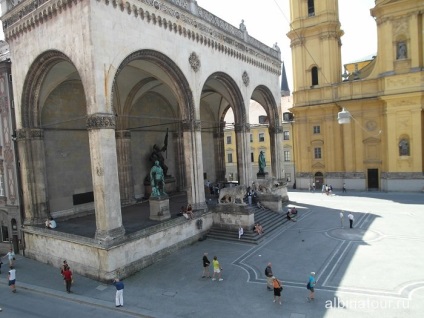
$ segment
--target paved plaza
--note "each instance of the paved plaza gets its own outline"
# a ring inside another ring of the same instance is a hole
[[[76,275],[74,294],[66,295],[58,269],[21,257],[17,261],[18,289],[23,293],[30,290],[111,309],[111,317],[117,317],[117,311],[124,311],[139,317],[202,317],[206,316],[223,317],[280,317],[295,318],[318,317],[421,317],[424,310],[424,193],[412,193],[355,192],[328,196],[318,193],[296,191],[289,193],[291,204],[298,207],[299,215],[297,222],[286,223],[258,245],[207,239],[176,251],[171,255],[125,280],[124,307],[115,309],[114,302],[115,288],[111,285],[107,285]],[[216,255],[222,266],[224,282],[201,278],[202,266],[201,260],[204,252],[208,252],[209,259]],[[282,306],[273,302],[273,293],[266,290],[265,267],[268,262],[272,262],[274,275],[283,281]],[[310,303],[306,301],[307,292],[306,283],[311,270],[317,272],[316,300]],[[355,218],[353,230],[349,228],[347,216],[352,211]],[[340,223],[339,210],[345,210],[344,228]],[[2,271],[1,288],[4,293],[6,270]],[[3,315],[7,310],[7,305],[3,305]]]

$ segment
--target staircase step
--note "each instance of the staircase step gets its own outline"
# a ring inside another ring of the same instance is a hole
[[[264,231],[263,235],[259,235],[252,230],[254,229],[244,229],[244,234],[239,240],[238,236],[238,232],[233,230],[229,230],[218,226],[214,226],[208,231],[207,237],[217,239],[234,241],[243,242],[253,244],[258,244],[267,236],[275,230],[279,228],[284,224],[288,222],[285,216],[285,214],[273,211],[264,207],[260,208],[256,206],[251,206],[247,208],[254,214],[255,223],[259,223],[263,226]]]

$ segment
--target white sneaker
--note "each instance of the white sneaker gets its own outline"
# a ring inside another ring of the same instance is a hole
[[[220,277],[219,281],[223,281],[222,277],[221,279]]]
[[[212,277],[212,281],[215,281],[217,279],[213,278]]]

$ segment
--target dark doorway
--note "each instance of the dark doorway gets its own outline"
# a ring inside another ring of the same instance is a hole
[[[321,189],[324,182],[324,180],[323,173],[319,172],[316,172],[314,176],[315,188],[319,190]]]
[[[374,190],[379,189],[379,181],[378,177],[379,173],[378,174],[378,169],[368,169],[368,176],[367,174],[368,180],[368,190]]]

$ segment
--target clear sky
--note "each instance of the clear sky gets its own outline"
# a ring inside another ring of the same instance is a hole
[[[238,28],[242,18],[249,34],[265,44],[271,47],[276,41],[281,50],[281,57],[285,64],[290,90],[293,91],[292,78],[292,68],[290,42],[286,35],[290,30],[290,21],[289,0],[197,0],[198,5]],[[342,63],[345,64],[377,53],[376,32],[376,24],[373,17],[370,14],[370,10],[375,4],[375,0],[339,0],[339,16],[342,29],[345,33],[342,39]]]

